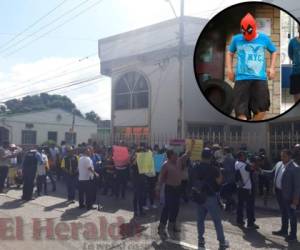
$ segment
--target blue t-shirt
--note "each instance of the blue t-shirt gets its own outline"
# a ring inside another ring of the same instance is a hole
[[[229,52],[233,53],[237,52],[237,60],[236,71],[235,76],[236,74],[235,80],[267,80],[265,50],[267,50],[271,53],[275,52],[276,48],[269,37],[263,33],[258,33],[258,36],[254,39],[250,41],[245,40],[242,34],[235,35],[233,38],[229,47]]]
[[[294,38],[290,40],[288,48],[288,54],[290,59],[292,60],[293,64],[292,73],[295,74],[300,74],[300,43],[297,38]]]

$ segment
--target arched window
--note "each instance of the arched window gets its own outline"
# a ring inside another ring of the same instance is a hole
[[[146,79],[140,74],[136,72],[130,72],[125,74],[120,78],[116,84],[114,96],[115,100],[115,110],[135,109],[146,108],[148,107],[148,98],[149,94],[148,85]]]

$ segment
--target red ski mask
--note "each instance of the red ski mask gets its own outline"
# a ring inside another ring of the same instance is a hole
[[[249,13],[241,20],[240,26],[241,24],[241,31],[244,37],[247,41],[250,41],[257,37],[257,31],[256,22],[253,16]]]

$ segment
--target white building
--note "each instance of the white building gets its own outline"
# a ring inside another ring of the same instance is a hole
[[[180,128],[179,124],[179,108],[180,101],[179,84],[180,84],[178,52],[179,40],[179,19],[174,19],[143,28],[107,38],[99,40],[99,55],[101,63],[101,73],[111,77],[112,81],[112,133],[118,133],[121,129],[128,128],[146,128],[150,133],[161,134],[169,133],[176,136]],[[185,132],[197,126],[201,126],[205,123],[216,120],[232,122],[232,121],[215,111],[200,93],[194,76],[193,67],[193,58],[194,46],[200,32],[207,20],[190,17],[184,17],[184,27],[185,32],[184,41],[185,46],[183,50],[183,110],[184,130]]]
[[[130,134],[145,134],[153,137],[163,135],[176,138],[180,129],[180,108],[179,42],[180,18],[178,18],[114,36],[99,40],[99,56],[101,64],[101,74],[111,77],[112,85],[112,114],[111,119],[112,133],[116,135],[121,133]],[[279,118],[271,123],[251,123],[238,122],[222,114],[214,109],[201,94],[195,79],[193,67],[193,58],[194,48],[198,37],[207,20],[191,17],[183,17],[184,28],[183,67],[182,77],[183,81],[183,133],[181,137],[186,137],[194,133],[209,135],[214,134],[224,140],[231,135],[243,142],[247,143],[250,148],[256,149],[260,146],[271,150],[271,132],[276,127],[276,132],[283,131],[278,124],[292,124],[291,120],[295,122],[299,120],[299,109],[295,109],[283,118],[281,123]],[[247,142],[243,139],[247,137]]]
[[[87,140],[97,133],[97,125],[79,116],[75,116],[73,134],[72,132],[73,114],[60,109],[49,109],[49,110],[7,115],[0,116],[0,143],[5,140],[8,140],[12,143],[23,145],[41,144],[49,140],[55,141],[59,144],[63,141],[72,144],[76,144],[89,141]]]

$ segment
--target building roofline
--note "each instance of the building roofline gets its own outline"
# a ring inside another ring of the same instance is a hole
[[[176,17],[178,18],[168,19],[168,20],[156,23],[146,26],[132,30],[121,33],[104,38],[99,39],[98,42],[98,43],[103,42],[107,42],[112,41],[118,38],[122,37],[122,38],[133,35],[134,33],[141,32],[146,32],[157,29],[158,28],[170,25],[175,23],[178,22],[181,17]],[[199,21],[208,21],[208,19],[197,17],[187,16],[183,16],[184,22],[190,21],[192,22],[199,23]]]
[[[38,110],[26,112],[15,113],[11,114],[0,114],[0,118],[9,118],[11,117],[25,115],[38,113],[48,111],[58,110],[69,114],[72,115],[74,114],[61,108],[48,108],[43,110]],[[84,120],[88,122],[94,124],[92,125],[97,125],[97,123],[91,121],[85,118],[75,114],[75,116]]]

